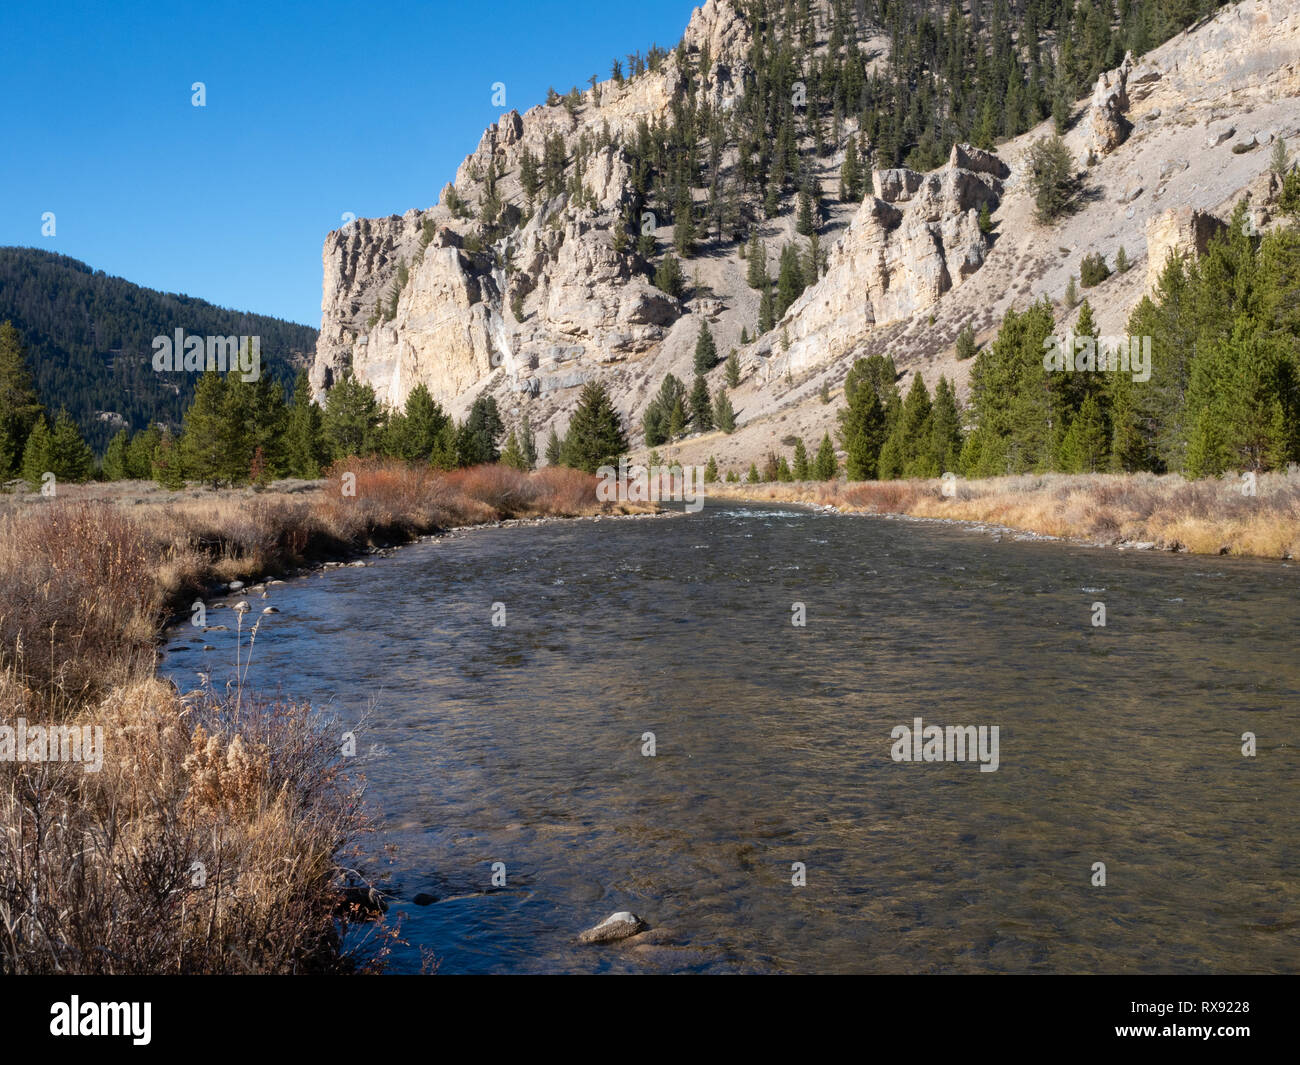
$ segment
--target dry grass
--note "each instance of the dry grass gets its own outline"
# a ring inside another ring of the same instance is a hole
[[[1255,496],[1243,495],[1242,483],[1234,478],[1190,482],[1176,475],[1029,475],[957,482],[954,496],[944,496],[940,480],[845,483],[841,482],[710,486],[710,493],[727,497],[830,505],[851,512],[898,514],[995,524],[1035,533],[1112,544],[1150,542],[1159,548],[1201,554],[1222,554],[1290,559],[1300,554],[1300,471],[1259,475]]]
[[[0,973],[347,972],[379,964],[395,932],[380,924],[368,941],[344,951],[343,923],[363,916],[345,906],[348,886],[367,883],[355,860],[358,841],[370,828],[357,781],[344,773],[337,726],[292,700],[266,701],[239,688],[184,697],[154,676],[153,647],[168,611],[219,580],[244,579],[444,528],[517,516],[574,515],[612,511],[595,501],[595,477],[559,469],[531,475],[493,466],[443,474],[384,460],[339,463],[317,491],[266,495],[189,493],[156,501],[148,490],[113,488],[109,498],[12,502],[0,509],[0,723],[102,728],[104,765],[93,773],[77,762],[0,760]]]

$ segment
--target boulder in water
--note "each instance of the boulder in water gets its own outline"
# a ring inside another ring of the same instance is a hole
[[[647,927],[639,917],[628,911],[620,911],[611,915],[594,927],[582,933],[579,937],[579,942],[587,944],[595,944],[612,942],[624,939],[637,934]]]

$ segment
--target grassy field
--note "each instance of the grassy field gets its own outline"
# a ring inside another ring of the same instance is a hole
[[[1189,482],[1176,475],[1129,474],[1063,475],[1024,475],[950,483],[947,496],[941,480],[865,482],[714,484],[707,487],[710,495],[723,498],[810,503],[833,506],[846,512],[894,514],[995,524],[1034,533],[1111,545],[1143,543],[1165,550],[1292,559],[1300,552],[1300,472],[1258,475],[1253,494],[1243,492],[1244,481],[1230,478]]]
[[[57,499],[7,496],[0,505],[0,725],[10,728],[8,752],[0,730],[0,973],[338,972],[380,967],[395,930],[378,920],[361,943],[343,949],[343,924],[362,918],[369,880],[357,847],[373,826],[362,797],[363,782],[348,772],[340,750],[341,727],[289,698],[267,699],[239,688],[182,695],[155,675],[156,641],[170,613],[234,579],[250,580],[452,527],[504,519],[629,512],[596,502],[594,477],[563,468],[526,474],[504,467],[481,467],[444,474],[376,460],[341,463],[326,481],[262,493],[163,492],[143,483],[62,488]],[[90,742],[82,760],[18,760],[19,719],[28,727],[62,728],[63,756],[99,731],[100,769],[88,772]],[[255,635],[261,608],[235,606],[242,637]]]

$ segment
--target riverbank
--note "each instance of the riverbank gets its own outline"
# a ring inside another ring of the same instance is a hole
[[[995,526],[1031,534],[1077,540],[1094,544],[1207,554],[1289,559],[1300,553],[1300,471],[1258,475],[1250,495],[1245,481],[1230,478],[1189,482],[1178,476],[1145,474],[1027,475],[978,480],[861,482],[713,484],[707,488],[711,497],[742,501],[798,503],[828,506],[844,513],[885,514]]]
[[[528,474],[499,466],[444,473],[386,461],[342,463],[322,482],[284,486],[280,491],[161,493],[145,485],[63,487],[57,500],[8,497],[0,509],[0,722],[15,734],[0,733],[0,973],[351,972],[381,964],[394,931],[380,922],[363,942],[344,949],[340,918],[362,916],[344,904],[368,878],[357,862],[358,842],[371,828],[359,780],[346,773],[336,726],[289,698],[266,699],[237,686],[184,698],[155,676],[155,645],[168,615],[234,583],[270,578],[448,529],[506,520],[628,513],[639,508],[597,503],[594,477],[564,468]],[[63,731],[50,760],[20,761],[13,744],[20,724]],[[260,609],[235,607],[250,651]]]

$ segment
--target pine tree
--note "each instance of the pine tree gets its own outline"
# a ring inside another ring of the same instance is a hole
[[[322,433],[322,412],[313,399],[306,371],[299,371],[295,380],[292,405],[289,409],[285,431],[285,466],[288,473],[293,476],[308,479],[319,478],[326,459],[326,449]]]
[[[671,250],[665,253],[655,273],[654,284],[662,291],[675,298],[680,298],[684,291],[684,276],[679,262]]]
[[[127,428],[121,428],[110,441],[106,449],[101,466],[101,471],[105,480],[112,481],[126,480],[129,476],[128,467],[128,453],[130,436]]]
[[[775,318],[779,320],[800,295],[805,287],[805,281],[797,251],[793,245],[787,245],[782,249],[777,287],[777,294],[774,312]]]
[[[755,463],[751,462],[751,465],[747,474],[746,481],[751,484],[761,483],[761,477]]]
[[[694,368],[696,374],[707,374],[717,363],[718,357],[714,339],[708,327],[707,321],[702,317],[694,353]]]
[[[884,409],[875,388],[866,385],[854,389],[847,405],[838,415],[841,444],[846,453],[846,475],[850,481],[872,480],[877,476],[877,467],[881,448],[887,435]],[[799,464],[799,451],[804,446],[799,440],[796,451],[796,469]],[[805,453],[803,460],[805,467],[807,461]]]
[[[237,456],[240,450],[239,427],[231,418],[227,398],[227,381],[235,379],[215,370],[204,372],[198,381],[193,402],[185,414],[176,457],[186,476],[216,488],[227,482],[233,482],[239,474]]]
[[[529,469],[521,446],[517,438],[516,432],[512,429],[508,436],[505,448],[501,453],[500,460],[502,464],[522,471]]]
[[[44,416],[42,414],[28,432],[21,462],[21,477],[33,491],[39,491],[43,486],[45,474],[53,472],[53,458],[51,434]]]
[[[531,470],[537,466],[538,455],[536,446],[535,435],[531,427],[529,415],[525,412],[522,417],[519,432],[519,441],[521,453],[525,463],[525,469]]]
[[[962,444],[961,416],[957,406],[955,390],[946,377],[940,376],[935,391],[932,408],[931,435],[929,445],[930,465],[941,474],[958,470]]]
[[[168,430],[164,429],[159,434],[151,462],[152,475],[159,485],[166,489],[175,491],[185,487],[185,473],[179,443]]]
[[[601,466],[617,464],[619,457],[626,453],[629,445],[621,417],[615,408],[603,383],[591,382],[584,386],[570,424],[564,447],[565,464],[589,473],[595,473]]]
[[[1088,395],[1066,431],[1060,449],[1060,470],[1070,473],[1091,473],[1107,468],[1109,461],[1107,441],[1108,435],[1101,407],[1095,395]]]
[[[83,483],[90,479],[94,472],[94,454],[84,442],[78,427],[66,410],[60,410],[50,436],[51,468],[60,482]]]
[[[465,466],[496,463],[499,459],[498,443],[505,430],[494,396],[480,395],[474,402],[464,424],[460,428],[457,439],[459,464]]]
[[[696,432],[707,432],[713,428],[712,403],[707,384],[702,374],[697,373],[690,398],[692,421]]]
[[[24,459],[24,448],[27,437],[43,414],[26,361],[26,351],[20,334],[10,321],[6,321],[0,327],[0,481],[7,480],[16,474]]]
[[[794,446],[794,454],[792,472],[794,480],[800,482],[810,480],[810,465],[806,447],[803,438],[798,438]]]
[[[821,481],[833,480],[838,475],[838,462],[830,435],[826,432],[818,449],[813,465],[813,474],[815,479]]]
[[[766,291],[770,286],[770,280],[767,268],[766,257],[766,249],[756,230],[750,238],[747,256],[747,282],[750,288],[760,291]]]
[[[720,389],[714,398],[712,418],[713,424],[725,433],[730,434],[735,431],[736,423],[735,412],[725,389]]]
[[[1030,188],[1035,200],[1037,221],[1045,224],[1059,217],[1071,209],[1080,187],[1072,157],[1059,135],[1037,139],[1030,147],[1027,157]]]
[[[401,415],[390,418],[386,435],[388,439],[386,451],[409,462],[425,464],[429,463],[442,435],[451,420],[423,383],[416,386],[407,397]]]
[[[379,442],[378,433],[382,420],[377,400],[370,385],[349,375],[338,381],[328,392],[322,418],[322,433],[331,457],[335,459],[371,454],[377,449]]]
[[[557,466],[561,464],[562,458],[561,442],[554,425],[552,423],[545,448],[545,457],[548,466]]]
[[[733,348],[730,353],[726,361],[725,370],[725,379],[728,387],[734,389],[740,384],[740,362],[736,349]]]
[[[153,460],[154,454],[162,434],[157,424],[133,434],[127,450],[127,475],[130,480],[150,480],[154,478]]]

